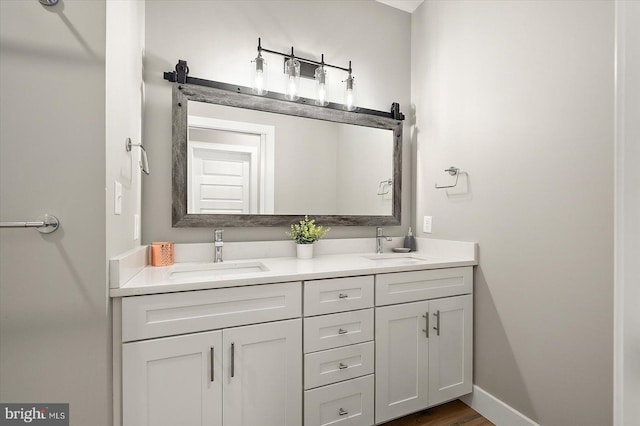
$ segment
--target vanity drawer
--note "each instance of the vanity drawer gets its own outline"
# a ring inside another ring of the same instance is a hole
[[[367,375],[374,372],[374,342],[365,343],[347,346],[309,354],[305,354],[304,380],[305,390]]]
[[[374,375],[367,376],[311,390],[305,391],[304,404],[305,419],[304,426],[340,425],[345,426],[370,426],[374,424]]]
[[[363,342],[373,340],[373,309],[365,309],[367,310],[354,311],[308,318],[304,318],[304,352],[306,353],[329,349]]]
[[[262,285],[139,296],[124,297],[122,301],[122,338],[123,342],[243,325],[293,318],[301,316],[301,282]]]
[[[360,276],[358,277],[349,277],[308,281],[304,283],[304,316],[311,316],[362,309],[373,307],[374,301],[374,276]]]
[[[439,269],[383,274],[376,275],[376,306],[393,304],[438,298],[456,295],[472,293],[473,271],[471,266],[467,267]]]

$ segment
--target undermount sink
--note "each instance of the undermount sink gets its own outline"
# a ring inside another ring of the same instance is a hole
[[[238,275],[264,272],[269,270],[265,265],[260,262],[248,262],[242,263],[236,262],[211,263],[192,265],[176,266],[170,275],[170,279],[181,279],[216,278],[221,276]]]
[[[367,259],[374,261],[379,265],[407,265],[425,262],[429,260],[427,259],[408,254],[386,254],[379,254],[377,255],[363,256]]]

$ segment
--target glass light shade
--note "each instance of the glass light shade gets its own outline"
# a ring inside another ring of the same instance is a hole
[[[297,100],[299,97],[300,66],[300,62],[294,58],[289,58],[285,63],[285,95],[286,99],[291,100]]]
[[[267,65],[266,61],[262,57],[260,53],[253,62],[255,66],[252,67],[252,71],[253,93],[257,95],[263,95],[267,94]]]
[[[346,110],[350,111],[354,111],[356,108],[355,102],[356,100],[356,94],[355,90],[354,77],[349,73],[347,80],[345,80],[346,84],[345,91],[345,100],[344,105]]]
[[[315,71],[316,95],[315,104],[319,106],[325,106],[329,104],[328,97],[327,72],[326,68],[323,66],[318,66]]]

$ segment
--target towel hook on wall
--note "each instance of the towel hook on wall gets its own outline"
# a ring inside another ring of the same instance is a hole
[[[57,3],[58,5],[59,0],[39,0],[40,3],[45,6],[55,6]]]
[[[132,147],[140,147],[142,156],[141,155],[140,167],[143,172],[147,175],[151,174],[150,173],[147,157],[146,151],[142,144],[133,144],[131,138],[127,137],[125,143],[126,151],[129,152],[131,151]]]

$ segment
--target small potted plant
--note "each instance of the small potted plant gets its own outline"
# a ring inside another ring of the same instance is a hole
[[[286,233],[297,243],[297,257],[300,259],[311,259],[313,256],[313,243],[323,237],[330,229],[315,224],[315,220],[310,220],[307,215],[297,224],[291,224],[291,231]]]

